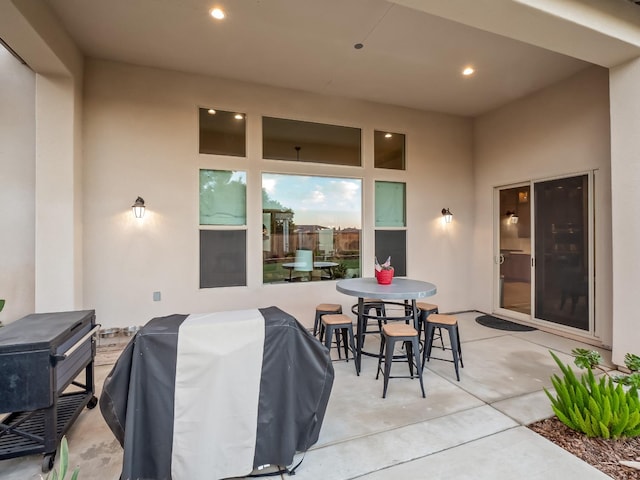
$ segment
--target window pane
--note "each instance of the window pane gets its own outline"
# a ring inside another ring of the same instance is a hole
[[[405,170],[405,135],[396,133],[378,131],[374,131],[374,164],[375,168],[381,168]]]
[[[213,154],[244,157],[246,154],[246,143],[245,114],[236,112],[231,112],[213,109],[199,108],[199,152],[205,154]]]
[[[398,182],[389,182],[375,181],[375,227],[402,227],[406,226],[405,215],[405,184]]]
[[[274,174],[265,173],[262,177],[263,215],[263,282],[268,283],[327,280],[360,276],[360,249],[362,189],[360,179]]]
[[[200,170],[200,225],[246,225],[246,173],[241,171]]]
[[[200,288],[205,288],[235,286],[246,286],[246,230],[200,230]]]
[[[394,276],[406,276],[406,230],[377,230],[375,233],[375,253],[376,257],[380,262],[384,262],[389,257],[391,257],[391,264],[394,268]]]
[[[263,158],[269,159],[321,163],[340,165],[361,166],[361,130],[357,128],[291,120],[267,117],[263,117]]]

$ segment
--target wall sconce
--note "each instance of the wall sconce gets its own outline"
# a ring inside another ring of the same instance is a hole
[[[519,219],[518,215],[515,211],[511,211],[509,209],[506,213],[507,216],[510,217],[510,223],[515,224],[517,224]]]
[[[444,217],[445,221],[445,223],[451,223],[453,215],[450,211],[449,208],[443,208],[441,212]]]
[[[133,205],[132,204],[132,208],[135,218],[143,218],[144,216],[145,210],[145,206],[144,199],[139,196],[138,196]]]

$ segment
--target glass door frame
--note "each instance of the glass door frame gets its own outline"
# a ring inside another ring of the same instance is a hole
[[[535,179],[528,181],[496,186],[494,187],[493,224],[494,239],[493,244],[493,313],[512,319],[529,323],[535,326],[546,327],[554,330],[567,332],[582,337],[594,338],[595,334],[595,219],[594,181],[595,171],[590,170],[562,175]],[[573,177],[587,175],[589,192],[587,197],[588,219],[588,250],[589,266],[588,270],[589,320],[589,330],[584,330],[537,318],[536,313],[535,292],[536,282],[534,265],[536,261],[535,252],[535,184],[543,182]],[[500,221],[501,217],[500,206],[500,191],[524,186],[530,186],[531,232],[531,314],[529,315],[500,307]]]
[[[530,299],[532,315],[530,315],[501,307],[501,303],[503,286],[501,282],[501,266],[504,259],[501,253],[500,236],[501,219],[505,213],[501,212],[500,197],[500,191],[521,187],[529,187],[529,206],[531,214],[531,231],[530,235],[531,258],[533,258],[533,240],[534,236],[533,223],[533,199],[531,195],[531,190],[532,182],[520,182],[511,184],[494,187],[493,230],[494,234],[493,259],[493,280],[494,290],[492,309],[493,307],[493,313],[516,320],[526,322],[531,322],[533,314],[534,287],[534,270],[530,263],[531,279]]]

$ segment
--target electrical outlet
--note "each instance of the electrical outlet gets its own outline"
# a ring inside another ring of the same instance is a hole
[[[161,299],[161,292],[159,291],[155,291],[157,292],[153,292],[153,301],[160,301]]]

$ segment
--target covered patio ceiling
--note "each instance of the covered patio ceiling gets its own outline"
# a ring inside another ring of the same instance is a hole
[[[594,63],[607,66],[637,54],[638,46],[589,29],[589,0],[569,2],[583,7],[584,14],[573,23],[561,19],[552,2],[499,0],[488,2],[445,2],[418,0],[326,0],[321,2],[310,0],[237,0],[213,4],[207,0],[46,0],[83,53],[90,57],[232,79],[324,94],[468,116],[476,116],[568,77]],[[640,17],[640,8],[626,0],[610,2],[611,18],[636,22]],[[214,5],[225,9],[226,18],[220,21],[212,19],[208,12]],[[461,72],[467,66],[475,67],[476,73],[465,78]]]

